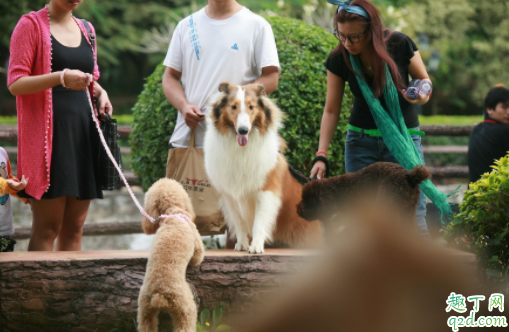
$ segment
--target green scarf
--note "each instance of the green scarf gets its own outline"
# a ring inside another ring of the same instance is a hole
[[[422,165],[422,161],[405,124],[399,102],[398,94],[387,65],[385,63],[385,71],[386,83],[384,86],[383,93],[389,112],[384,109],[377,98],[374,97],[372,90],[365,81],[361,68],[359,58],[350,54],[350,58],[353,69],[359,75],[356,75],[360,88],[373,116],[384,142],[398,162],[409,171],[418,165]],[[452,211],[446,199],[453,194],[447,195],[440,192],[429,179],[420,184],[420,186],[426,196],[432,200],[441,213],[442,225],[445,226],[447,222],[446,219],[452,215]]]

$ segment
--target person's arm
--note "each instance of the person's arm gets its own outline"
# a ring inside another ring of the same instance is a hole
[[[42,75],[32,76],[32,69],[36,60],[37,50],[37,46],[39,38],[38,29],[34,22],[28,17],[21,18],[12,34],[10,46],[10,55],[8,71],[8,89],[14,95],[24,95],[37,93],[56,86],[60,84],[60,72],[51,73]],[[75,90],[83,90],[86,86],[89,80],[88,76],[83,72],[75,70],[70,70],[65,72],[64,80],[68,87]]]
[[[97,81],[96,82],[95,80],[94,85],[95,96],[98,102],[99,106],[99,112],[102,116],[106,113],[112,116],[113,112],[113,108],[111,102],[107,93],[104,88],[101,87]]]
[[[195,129],[200,121],[204,118],[201,117],[201,111],[198,106],[192,105],[188,102],[183,89],[180,83],[182,73],[170,67],[167,67],[163,75],[162,84],[164,93],[169,102],[183,115],[186,123],[191,129]]]
[[[9,85],[9,90],[14,96],[21,95],[34,94],[56,86],[60,85],[60,71],[52,73],[32,76],[25,76],[21,77]],[[67,70],[64,75],[64,82],[68,88],[79,91],[85,89],[90,78],[84,73],[78,70]]]
[[[254,42],[254,55],[252,65],[260,69],[258,69],[259,78],[253,83],[264,85],[266,94],[268,95],[276,90],[278,86],[280,68],[277,49],[273,32],[269,23],[267,22],[258,32]]]
[[[414,79],[421,79],[421,80],[425,79],[430,81],[429,76],[427,72],[424,64],[420,54],[418,51],[414,51],[414,56],[410,59],[410,63],[408,69],[410,76]],[[401,91],[404,97],[409,103],[423,105],[427,103],[431,95],[424,95],[420,93],[417,99],[415,100],[410,99],[406,94],[406,90],[404,89]]]
[[[270,66],[262,68],[262,74],[254,83],[263,85],[267,94],[268,95],[276,90],[278,85],[279,75],[279,68],[275,66]]]
[[[345,81],[340,77],[327,70],[327,93],[325,107],[321,123],[319,145],[318,151],[328,151],[331,142],[337,127],[341,111],[341,107],[345,86]],[[326,164],[318,160],[313,167],[310,176],[312,177],[317,175],[318,179],[323,178]],[[322,152],[320,155],[325,156]]]
[[[205,118],[198,106],[190,104],[185,96],[185,92],[180,82],[182,75],[182,70],[184,61],[182,39],[187,36],[186,34],[181,32],[183,25],[181,20],[177,26],[172,36],[166,57],[163,63],[166,67],[162,80],[163,92],[168,100],[183,116],[187,126],[191,129],[196,129],[198,122]]]
[[[7,180],[0,176],[0,194],[10,194],[18,192],[10,187],[7,182]]]
[[[19,191],[25,188],[28,182],[28,178],[22,177],[21,181],[19,180],[11,174],[11,169],[10,162],[11,161],[7,160],[7,170],[9,179],[5,179],[0,176],[0,194],[9,194],[14,196],[22,200],[26,204],[28,199],[24,198],[20,198],[17,194]]]
[[[2,187],[2,190],[8,189],[6,190],[8,191],[2,191],[3,194],[4,193],[13,194],[17,196],[17,192],[25,188],[28,182],[28,180],[24,175],[20,181],[16,178],[12,176],[7,180],[1,178],[7,183],[8,187],[9,188],[6,188]]]

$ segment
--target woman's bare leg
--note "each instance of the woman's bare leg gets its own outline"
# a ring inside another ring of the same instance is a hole
[[[59,198],[38,200],[34,199],[31,199],[31,204],[33,215],[32,232],[28,248],[29,251],[53,251],[54,242],[61,230],[64,218],[64,213],[66,205],[67,197],[60,197]]]
[[[83,232],[83,228],[91,200],[85,200],[81,201],[74,197],[68,196],[66,203],[62,226],[58,235],[56,249],[58,251],[77,251],[81,250],[81,240]]]

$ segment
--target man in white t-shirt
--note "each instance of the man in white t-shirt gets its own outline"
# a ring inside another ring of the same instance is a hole
[[[245,85],[255,82],[264,85],[268,94],[276,90],[279,76],[280,68],[274,36],[270,24],[262,17],[253,13],[233,0],[209,0],[206,7],[179,22],[174,32],[164,64],[167,67],[163,77],[163,90],[168,100],[179,112],[174,132],[170,140],[171,147],[188,148],[191,130],[195,130],[195,146],[202,149],[206,124],[202,115],[210,97],[218,91],[219,84],[226,80],[238,85]]]

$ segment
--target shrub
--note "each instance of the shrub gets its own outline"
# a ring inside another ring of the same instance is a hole
[[[4,252],[3,251],[9,244],[9,240],[8,240],[5,238],[0,238],[0,252]]]
[[[165,176],[166,161],[168,153],[167,146],[176,122],[177,115],[177,111],[167,100],[162,90],[162,75],[164,71],[164,66],[159,64],[154,73],[147,78],[147,82],[133,109],[134,120],[132,126],[132,132],[130,138],[131,146],[132,168],[138,177],[138,181],[143,185],[144,190],[147,190],[150,185],[160,178]]]
[[[337,45],[337,41],[331,34],[320,28],[295,19],[278,17],[266,17],[273,29],[278,49],[279,58],[282,70],[277,91],[271,95],[286,114],[285,128],[280,131],[289,146],[286,155],[290,165],[308,175],[311,163],[318,146],[320,124],[326,97],[326,70],[323,64],[331,50]],[[134,119],[131,140],[133,162],[132,166],[146,190],[157,179],[164,176],[167,157],[167,143],[173,131],[177,116],[177,110],[170,105],[163,93],[161,83],[164,66],[160,64],[149,78],[133,109]],[[343,100],[343,110],[335,137],[329,149],[331,168],[331,174],[344,174],[344,139],[346,135],[347,117],[353,102],[348,91]]]
[[[479,257],[488,277],[492,281],[509,278],[509,155],[508,155],[495,163],[493,171],[486,173],[476,182],[470,184],[469,190],[465,191],[464,201],[460,206],[460,212],[456,214],[453,221],[448,226],[445,233],[447,240],[457,248],[475,253]]]

